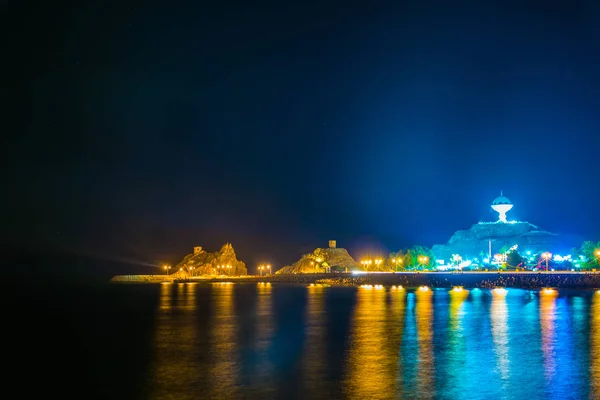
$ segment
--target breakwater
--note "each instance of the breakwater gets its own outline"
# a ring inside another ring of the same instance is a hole
[[[319,274],[286,274],[262,276],[220,277],[195,277],[180,279],[173,275],[120,275],[112,278],[110,282],[119,283],[147,283],[180,282],[214,283],[223,282],[250,283],[268,282],[273,283],[302,284],[318,283],[333,285],[360,285],[364,284],[401,285],[408,288],[424,285],[433,287],[446,288],[457,286],[484,288],[492,288],[497,286],[530,289],[538,289],[544,287],[579,289],[600,289],[600,273],[539,272],[472,272],[458,273],[424,272],[420,273],[408,272],[399,273],[373,273],[359,274],[341,273]]]

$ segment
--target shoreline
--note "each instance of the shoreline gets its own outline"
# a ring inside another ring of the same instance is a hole
[[[190,282],[211,284],[228,282],[235,283],[271,283],[294,284],[324,284],[332,286],[350,286],[373,285],[413,287],[426,286],[433,288],[451,288],[455,286],[462,286],[466,288],[488,288],[501,287],[527,289],[538,289],[548,287],[566,289],[600,289],[600,272],[465,272],[461,273],[429,272],[399,272],[395,273],[363,273],[359,274],[345,273],[313,274],[286,274],[262,276],[226,276],[190,277],[182,279],[172,275],[117,275],[110,280],[111,283],[126,284],[160,284],[165,282],[180,283]]]

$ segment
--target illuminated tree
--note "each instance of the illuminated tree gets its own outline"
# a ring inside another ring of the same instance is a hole
[[[407,250],[404,249],[390,254],[386,261],[386,265],[388,270],[399,271],[403,271],[407,269],[411,264],[411,260]]]
[[[521,264],[523,260],[523,257],[515,250],[513,250],[508,253],[506,258],[506,262],[509,266],[514,268],[519,267],[519,264]]]
[[[435,265],[435,257],[433,253],[429,248],[422,246],[414,246],[409,250],[407,252],[407,256],[410,261],[409,265],[413,268],[418,269],[422,269],[427,270],[432,269]]]
[[[582,267],[589,269],[594,269],[600,266],[600,249],[600,242],[585,241],[582,245],[580,250],[581,254],[584,258],[584,263],[583,261]]]

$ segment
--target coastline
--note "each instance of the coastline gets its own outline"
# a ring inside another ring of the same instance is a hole
[[[324,284],[334,286],[380,285],[386,286],[399,285],[408,288],[414,288],[425,285],[434,288],[451,288],[455,286],[462,286],[466,288],[487,288],[502,287],[526,289],[538,289],[547,287],[567,289],[600,289],[600,272],[594,272],[478,272],[450,273],[440,272],[399,272],[395,273],[370,273],[358,274],[346,273],[312,274],[283,274],[263,276],[217,276],[194,277],[179,279],[176,275],[117,275],[110,280],[111,283],[126,284],[160,284],[164,282],[181,283],[185,282],[204,283],[208,284],[229,282],[234,283],[271,283],[294,284]]]

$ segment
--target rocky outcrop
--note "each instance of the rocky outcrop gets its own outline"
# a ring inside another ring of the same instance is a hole
[[[303,255],[296,263],[282,268],[275,273],[278,274],[318,273],[322,273],[332,271],[349,271],[361,269],[359,263],[354,260],[344,248],[317,248],[312,253]]]
[[[469,259],[478,258],[483,254],[487,257],[489,249],[489,241],[491,241],[493,254],[500,252],[504,248],[508,249],[514,245],[518,245],[518,251],[522,253],[529,251],[533,254],[537,254],[547,251],[556,253],[565,252],[575,245],[576,239],[541,230],[539,227],[528,222],[493,222],[487,223],[483,222],[473,225],[470,229],[456,231],[447,243],[433,246],[432,251],[438,259],[449,260],[453,253]]]
[[[201,275],[247,275],[247,269],[245,263],[238,260],[232,245],[227,242],[219,251],[212,253],[206,251],[200,247],[194,248],[194,252],[185,256],[182,261],[177,264],[174,272],[179,274],[182,269],[186,274]]]

